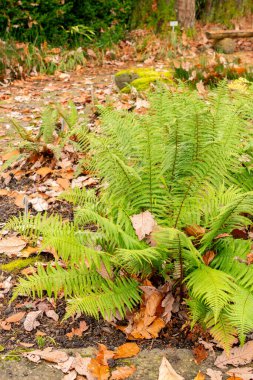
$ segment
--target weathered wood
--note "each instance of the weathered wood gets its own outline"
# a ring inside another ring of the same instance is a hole
[[[240,38],[253,37],[253,30],[216,30],[218,31],[214,31],[206,32],[206,35],[209,40],[210,39],[218,40],[226,38]]]

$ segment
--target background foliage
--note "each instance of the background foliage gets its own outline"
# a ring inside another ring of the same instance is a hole
[[[100,0],[96,1],[90,0],[18,0],[2,0],[0,12],[0,38],[5,39],[12,38],[19,41],[30,42],[38,44],[45,41],[55,45],[59,45],[87,43],[89,39],[80,33],[69,33],[72,27],[78,25],[82,25],[95,32],[95,37],[99,47],[108,46],[123,37],[124,32],[128,29],[136,28],[145,25],[155,28],[158,32],[166,28],[166,22],[176,18],[175,5],[175,0]],[[252,0],[231,0],[227,1],[207,0],[196,0],[196,12],[197,18],[204,18],[213,21],[229,23],[232,17],[241,16],[253,11]]]

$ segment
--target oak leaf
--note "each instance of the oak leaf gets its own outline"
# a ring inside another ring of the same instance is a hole
[[[85,321],[83,320],[84,321],[80,321],[79,327],[75,328],[72,328],[71,332],[67,333],[66,335],[70,340],[74,337],[72,336],[77,336],[81,337],[84,331],[88,330],[89,328],[89,327]]]
[[[253,341],[248,341],[244,346],[240,347],[235,347],[231,349],[229,355],[224,351],[223,352],[216,360],[214,364],[219,368],[223,369],[227,367],[225,366],[231,365],[235,366],[242,365],[249,363],[253,360]]]

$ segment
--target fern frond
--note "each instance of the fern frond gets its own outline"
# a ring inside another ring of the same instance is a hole
[[[54,137],[53,135],[55,130],[58,116],[57,110],[50,108],[52,107],[48,107],[43,111],[42,116],[42,124],[40,128],[43,137],[43,141],[47,144],[53,143]]]
[[[246,334],[247,334],[253,331],[253,316],[252,312],[253,308],[253,294],[248,290],[239,286],[233,298],[233,303],[229,306],[227,310],[228,318],[232,326],[236,328],[238,332],[241,344],[245,344]]]
[[[226,312],[227,311],[224,311],[220,313],[218,321],[214,318],[212,314],[207,314],[206,319],[206,327],[211,330],[210,331],[210,332],[213,336],[221,345],[227,353],[229,352],[233,344],[235,343],[237,334],[236,329],[232,325],[230,321]]]
[[[227,274],[223,272],[204,265],[196,269],[189,274],[185,280],[190,291],[193,297],[203,302],[212,310],[214,317],[215,322],[218,322],[219,315],[222,310],[230,301],[235,293],[235,289],[232,278]]]
[[[86,294],[73,298],[68,301],[68,304],[65,319],[78,312],[93,316],[98,319],[100,313],[105,318],[110,318],[118,312],[124,318],[126,309],[131,310],[137,305],[140,300],[140,290],[137,283],[133,280],[124,278],[116,278],[114,282],[108,280],[107,284],[103,284],[100,290],[87,292]]]

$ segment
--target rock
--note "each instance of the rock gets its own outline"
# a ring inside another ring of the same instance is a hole
[[[223,38],[225,39],[218,40],[215,44],[215,46],[214,46],[217,51],[220,52],[227,54],[230,54],[234,52],[236,47],[236,45],[235,40],[234,40],[230,38]]]
[[[169,71],[164,71],[160,72],[155,70],[152,68],[131,68],[133,69],[123,70],[115,74],[115,82],[118,88],[123,92],[130,92],[129,84],[137,90],[141,91],[149,88],[150,84],[159,81],[168,83],[172,83],[172,73]]]
[[[118,88],[121,90],[133,81],[138,78],[139,78],[139,76],[138,74],[129,72],[130,73],[124,72],[123,72],[115,75],[115,82]]]

